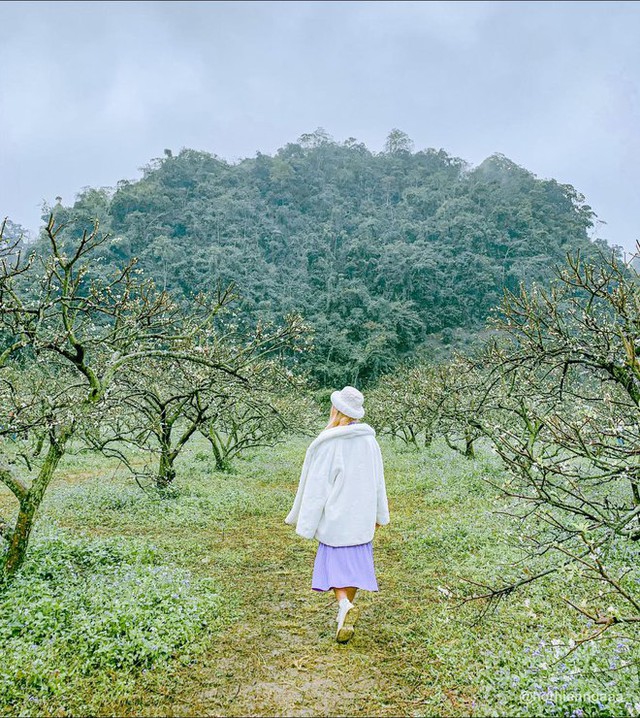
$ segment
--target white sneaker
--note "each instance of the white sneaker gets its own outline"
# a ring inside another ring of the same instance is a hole
[[[339,603],[339,608],[337,618],[337,624],[336,640],[340,643],[346,643],[351,639],[354,633],[354,626],[359,616],[359,609],[346,598],[343,598]]]

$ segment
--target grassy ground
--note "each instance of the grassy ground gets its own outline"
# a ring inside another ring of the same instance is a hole
[[[215,473],[204,444],[194,443],[180,460],[177,496],[159,502],[146,496],[111,462],[90,456],[67,457],[44,505],[28,564],[0,607],[3,627],[5,695],[0,697],[0,713],[11,715],[410,715],[636,715],[639,711],[637,669],[627,669],[634,651],[624,639],[596,644],[557,661],[570,639],[586,628],[560,601],[564,590],[575,598],[581,587],[539,583],[505,601],[494,614],[479,622],[477,604],[460,605],[451,595],[465,586],[460,577],[492,581],[515,575],[510,563],[519,557],[516,537],[507,518],[494,512],[502,506],[483,478],[500,476],[500,466],[489,452],[470,462],[439,444],[419,453],[381,439],[392,523],[377,532],[374,549],[380,592],[357,595],[362,611],[354,639],[344,646],[334,642],[336,604],[332,596],[310,591],[310,581],[316,543],[299,538],[283,520],[293,500],[307,439],[298,438],[238,462],[232,474]],[[0,510],[10,506],[9,495],[1,494]]]

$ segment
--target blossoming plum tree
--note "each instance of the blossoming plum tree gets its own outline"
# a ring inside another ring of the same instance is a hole
[[[492,367],[487,378],[493,390],[486,392],[495,422],[484,427],[510,473],[499,489],[514,501],[513,513],[521,523],[523,544],[529,548],[530,565],[538,568],[520,580],[491,588],[481,595],[491,600],[507,595],[517,587],[549,574],[562,574],[581,581],[564,600],[593,623],[592,639],[615,625],[622,627],[640,623],[640,574],[638,568],[640,540],[640,277],[612,253],[595,262],[584,262],[579,254],[570,257],[549,288],[521,289],[519,293],[507,293],[494,326],[501,336],[487,351],[486,364]]]

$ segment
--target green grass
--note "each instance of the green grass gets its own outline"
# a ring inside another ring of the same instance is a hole
[[[111,461],[86,455],[68,456],[45,501],[27,562],[16,581],[0,598],[0,713],[8,715],[480,715],[636,715],[639,711],[637,642],[622,636],[594,643],[557,660],[588,629],[583,620],[566,608],[561,595],[579,596],[584,587],[555,577],[531,585],[504,601],[481,621],[479,603],[460,604],[451,594],[470,593],[468,579],[494,584],[518,574],[512,563],[520,557],[516,528],[506,516],[494,513],[505,506],[485,479],[500,479],[501,468],[494,454],[483,452],[471,462],[438,443],[420,453],[381,439],[392,522],[377,533],[374,546],[380,593],[359,593],[362,615],[353,641],[341,646],[334,641],[335,606],[331,596],[309,590],[315,543],[301,539],[283,521],[293,500],[308,438],[293,438],[283,445],[259,451],[236,463],[232,474],[215,473],[204,442],[191,444],[180,461],[175,496],[158,501],[147,495]],[[9,506],[7,494],[2,494],[0,506]]]

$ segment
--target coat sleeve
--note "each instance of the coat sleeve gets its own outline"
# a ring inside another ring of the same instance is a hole
[[[376,523],[382,525],[388,524],[390,520],[384,475],[383,461],[381,451],[376,441],[377,467],[377,502]]]
[[[327,441],[317,447],[311,456],[306,455],[293,508],[285,520],[286,524],[296,524],[296,533],[305,538],[313,539],[314,537],[332,487],[337,477],[342,470],[341,454],[338,446],[339,442]]]
[[[309,450],[307,450],[303,464],[296,494],[293,505],[289,513],[285,519],[285,524],[295,525],[297,521],[304,492],[308,470],[311,459],[311,454]]]

